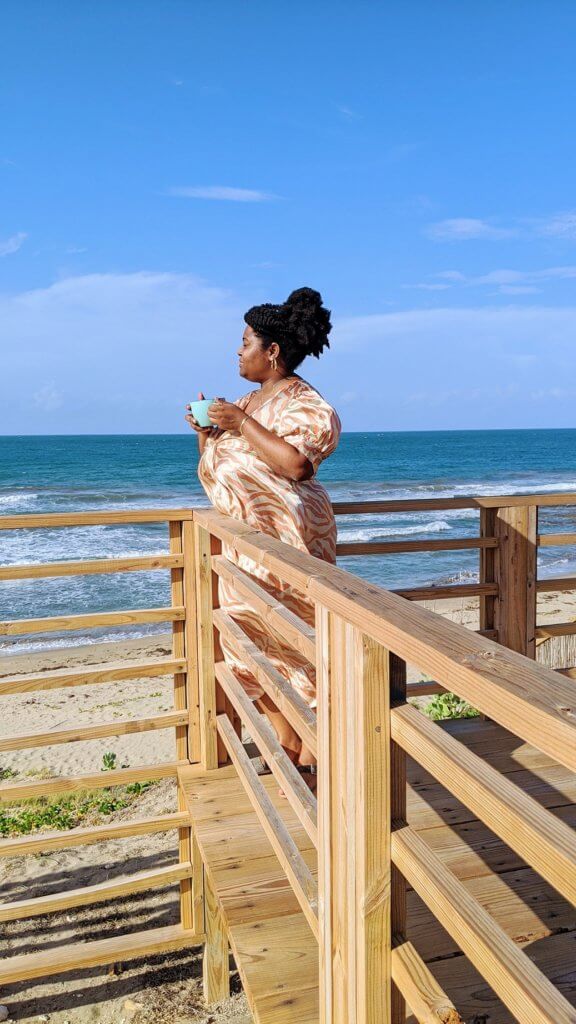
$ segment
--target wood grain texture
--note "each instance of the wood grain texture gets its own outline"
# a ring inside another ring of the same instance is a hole
[[[187,721],[187,712],[158,712],[154,717],[138,719],[118,719],[112,722],[102,723],[96,725],[53,730],[47,733],[37,732],[24,735],[7,736],[0,739],[0,752],[56,745],[114,736],[127,735],[164,729],[185,725]]]
[[[192,863],[181,863],[158,869],[139,872],[131,875],[90,886],[26,900],[18,900],[8,903],[0,903],[0,922],[12,921],[94,904],[124,897],[128,895],[156,888],[161,888],[190,877],[192,873]]]
[[[320,609],[317,623],[318,643],[319,810],[319,858],[321,997],[321,1024],[388,1024],[392,1023],[391,975],[391,879],[390,850],[391,804],[390,767],[390,666],[387,651],[335,615],[325,616]]]
[[[81,575],[121,573],[141,571],[150,571],[183,567],[183,558],[166,555],[156,555],[158,556],[71,561],[0,567],[0,580],[58,577]]]
[[[498,508],[494,528],[499,543],[495,560],[495,573],[498,586],[498,597],[495,603],[495,615],[494,624],[497,629],[500,643],[510,649],[531,658],[535,657],[536,599],[537,513],[536,506],[524,505]]]
[[[172,777],[176,779],[179,763],[174,761],[97,773],[53,778],[43,781],[23,783],[0,783],[0,802],[11,802],[87,789],[98,789]]]
[[[221,556],[213,559],[213,568],[217,575],[234,586],[238,593],[244,597],[250,606],[283,640],[314,664],[315,654],[315,640],[313,628],[270,595],[265,589],[233,563]]]
[[[468,806],[472,812],[499,836],[556,889],[576,905],[576,836],[570,828],[560,821],[510,780],[445,732],[409,704],[392,710],[392,738],[431,773],[439,782]]]
[[[247,695],[229,667],[222,662],[216,666],[216,676],[226,695],[242,721],[251,738],[256,744],[298,818],[303,825],[315,846],[318,844],[317,810],[317,800],[278,741],[272,727],[266,717],[261,714]]]
[[[23,954],[5,958],[0,965],[0,984],[4,985],[95,967],[122,961],[168,953],[202,944],[205,936],[183,930],[179,925],[152,929],[111,938],[73,944],[31,954]]]
[[[160,676],[167,676],[184,670],[186,666],[185,660],[165,657],[159,659],[118,661],[92,667],[78,667],[28,674],[0,677],[0,696],[17,693],[100,684],[127,679],[147,679]]]
[[[462,950],[521,1024],[574,1024],[576,1012],[555,987],[508,937],[495,921],[470,895],[464,886],[445,866],[418,834],[409,827],[392,833],[392,856],[396,865],[443,926],[455,939]]]
[[[383,542],[354,542],[337,544],[336,552],[338,556],[363,555],[377,554],[379,555],[405,553],[412,553],[433,551],[483,549],[492,549],[496,547],[498,542],[495,537],[485,536],[479,538],[458,538],[450,540],[397,541]]]
[[[225,715],[218,715],[218,729],[258,819],[277,857],[291,884],[306,919],[314,935],[318,937],[318,892],[317,885],[300,853],[298,848],[259,779],[253,766],[229,720]]]
[[[104,626],[134,625],[143,623],[172,622],[184,618],[184,608],[180,607],[170,608],[142,609],[42,618],[14,620],[6,620],[0,623],[0,635],[18,635],[32,633],[93,628]]]
[[[26,529],[37,528],[50,528],[101,525],[117,525],[154,522],[168,522],[174,520],[191,520],[193,516],[193,509],[159,509],[135,510],[121,511],[93,511],[68,513],[30,514],[0,517],[0,530]]]
[[[230,643],[260,684],[311,751],[316,755],[317,747],[317,727],[315,714],[297,692],[237,623],[226,613],[220,609],[214,612],[214,624],[223,637]]]
[[[464,1024],[454,1005],[437,983],[431,971],[410,942],[405,942],[392,950],[392,979],[402,993],[408,1005],[420,1024]]]
[[[203,961],[203,992],[205,1001],[209,1005],[229,998],[230,993],[229,974],[229,945],[225,927],[214,890],[209,881],[205,878],[204,883],[206,918],[206,937]]]
[[[200,747],[201,764],[207,769],[218,767],[218,750],[216,724],[216,683],[214,671],[215,661],[213,614],[213,593],[211,559],[211,538],[209,533],[196,523],[195,529],[196,591],[199,697]]]
[[[81,827],[65,831],[44,832],[16,838],[0,840],[0,857],[20,856],[27,854],[36,855],[70,847],[86,845],[98,842],[131,837],[175,829],[189,825],[190,817],[188,811],[138,818],[125,822],[86,827]]]

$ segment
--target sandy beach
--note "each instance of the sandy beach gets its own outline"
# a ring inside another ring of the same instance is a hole
[[[117,974],[102,967],[75,975],[10,986],[0,994],[0,1002],[8,1006],[11,1019],[24,1022],[46,1014],[54,1024],[137,1022],[187,1021],[248,1023],[251,1018],[237,979],[233,978],[234,996],[216,1009],[202,1006],[200,956],[193,951],[125,965]],[[118,719],[149,717],[172,708],[172,678],[127,681],[10,695],[0,698],[0,736],[65,728],[78,723],[91,724]],[[167,833],[62,850],[36,857],[17,857],[0,861],[0,883],[5,901],[88,885],[147,868],[164,866],[176,860],[175,834]],[[0,945],[2,954],[12,955],[178,921],[177,886],[93,907],[4,925]],[[65,744],[2,754],[0,761],[3,777],[22,781],[101,771],[104,753],[116,753],[117,767],[169,760],[174,756],[174,730]],[[119,660],[161,656],[170,652],[170,634],[144,640],[73,648],[0,659],[0,677]],[[129,807],[96,819],[100,822],[176,810],[175,783],[164,781],[152,785]],[[538,620],[542,624],[576,619],[576,594],[540,594]],[[473,599],[427,602],[427,606],[473,629],[478,625],[478,601]],[[410,679],[420,678],[411,668]]]

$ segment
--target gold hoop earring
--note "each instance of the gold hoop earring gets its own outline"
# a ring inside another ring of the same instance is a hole
[[[271,366],[274,372],[278,371],[277,370],[277,357],[273,356],[271,360]]]

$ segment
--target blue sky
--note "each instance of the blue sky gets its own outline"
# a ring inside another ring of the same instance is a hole
[[[67,0],[3,0],[0,50],[0,433],[178,432],[186,429],[181,408],[199,389],[233,398],[247,388],[237,375],[235,354],[246,308],[259,301],[280,301],[304,283],[321,289],[335,323],[330,352],[301,370],[339,408],[346,429],[417,429],[573,426],[576,395],[576,126],[576,6],[569,0],[462,3],[457,0],[280,4],[191,0],[102,0],[96,5]]]

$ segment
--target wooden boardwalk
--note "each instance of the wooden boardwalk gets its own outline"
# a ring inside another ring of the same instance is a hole
[[[181,778],[203,860],[224,916],[234,957],[257,1024],[318,1024],[318,946],[281,867],[233,768],[225,767],[198,777],[197,769],[181,769]],[[419,765],[408,759],[408,821],[472,895],[570,1001],[576,1005],[576,910]],[[472,719],[445,723],[442,728],[513,781],[564,822],[576,828],[576,775],[489,720]],[[515,1020],[413,891],[408,892],[407,935],[468,1024],[510,1024]],[[316,850],[271,776],[261,779],[311,870],[316,874]],[[406,1019],[413,1024],[417,1019],[410,1014]]]

